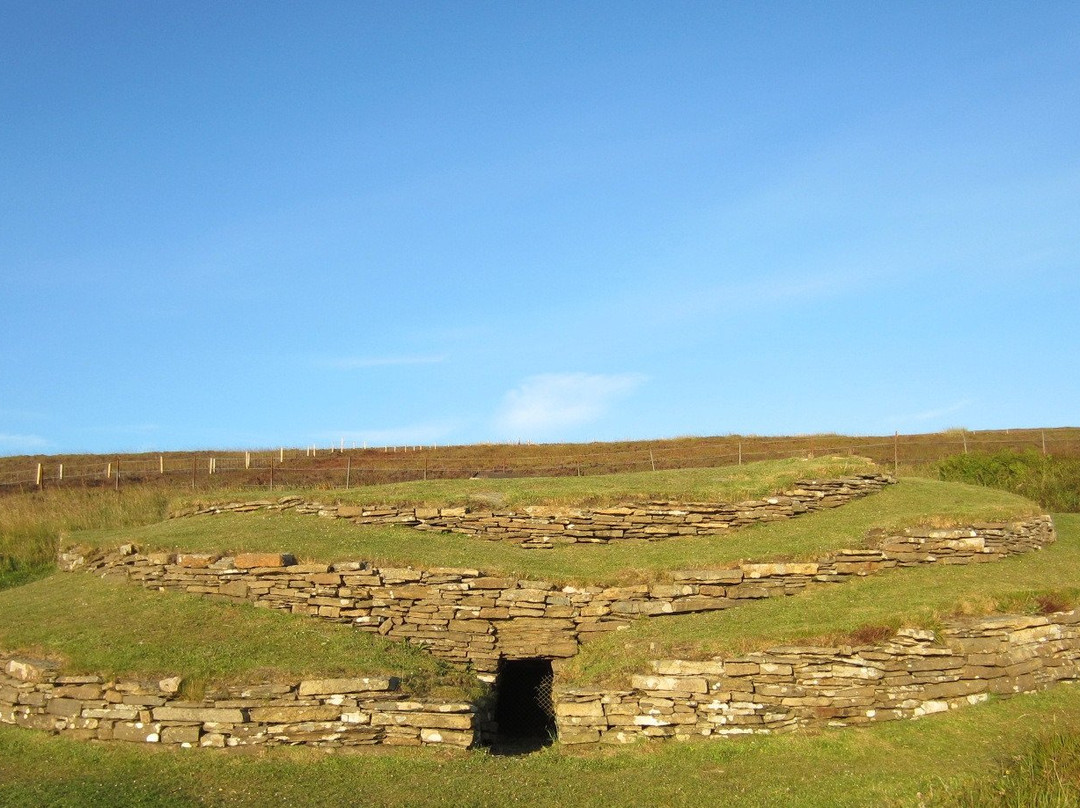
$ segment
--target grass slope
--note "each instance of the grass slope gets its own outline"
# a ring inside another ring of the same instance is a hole
[[[209,683],[294,680],[304,676],[381,674],[399,676],[408,692],[426,693],[438,688],[444,695],[457,695],[474,686],[471,677],[413,647],[339,625],[257,608],[251,605],[212,601],[178,593],[150,591],[125,583],[105,580],[88,575],[61,573],[0,593],[0,649],[62,660],[66,672],[147,678],[181,674],[190,689]]]
[[[1002,700],[914,722],[896,722],[871,728],[683,744],[668,743],[583,751],[554,747],[522,759],[443,750],[384,750],[338,755],[303,749],[261,750],[242,756],[223,750],[186,750],[83,743],[0,726],[0,803],[6,806],[258,806],[270,804],[335,807],[362,799],[365,805],[598,806],[672,805],[919,806],[1080,805],[1080,688],[1060,686],[1043,693]],[[528,552],[496,543],[398,530],[365,531],[343,522],[282,516],[221,517],[87,532],[80,539],[202,549],[287,549],[312,558],[365,557],[381,561],[482,566],[551,579],[620,579],[639,567],[647,577],[671,568],[721,563],[738,558],[798,557],[857,542],[870,527],[1020,516],[1034,511],[1027,501],[972,486],[906,479],[901,485],[841,509],[714,539]],[[371,670],[382,657],[383,671],[444,683],[446,672],[426,656],[343,627],[236,605],[141,590],[80,575],[60,575],[0,593],[0,646],[63,653],[72,669],[123,672],[183,673],[206,682],[256,670],[286,676]],[[585,649],[571,671],[582,681],[615,680],[624,670],[661,656],[716,653],[812,637],[832,638],[865,625],[930,624],[951,612],[1040,608],[1040,596],[1052,592],[1057,603],[1080,594],[1080,516],[1057,516],[1060,541],[1048,550],[992,564],[907,570],[714,614],[647,620]],[[151,509],[140,506],[81,526],[145,521]]]
[[[376,505],[476,505],[489,508],[518,508],[530,505],[572,505],[597,506],[616,503],[674,499],[683,501],[733,502],[763,497],[791,487],[799,479],[832,479],[863,473],[880,473],[881,469],[868,460],[858,457],[821,457],[814,459],[799,458],[767,461],[715,468],[693,468],[609,474],[594,476],[565,476],[495,479],[489,478],[416,481],[365,486],[349,490],[319,491],[293,491],[285,493],[304,495],[320,501]],[[267,492],[247,492],[237,495],[236,501],[262,499]],[[207,503],[223,501],[219,495],[211,499],[180,500]]]
[[[867,531],[874,527],[893,528],[929,522],[942,525],[1025,516],[1039,512],[1036,505],[1015,495],[970,485],[906,477],[900,484],[836,509],[717,536],[691,536],[655,542],[619,541],[608,544],[559,545],[546,551],[524,550],[511,544],[461,535],[423,532],[401,527],[357,526],[350,522],[284,513],[229,514],[167,521],[134,529],[90,531],[70,534],[70,541],[98,546],[113,546],[130,541],[141,547],[200,552],[284,551],[305,559],[327,561],[361,558],[380,566],[444,566],[478,568],[489,572],[563,583],[610,583],[657,579],[670,570],[716,566],[744,559],[812,558],[835,549],[862,545]]]
[[[1059,539],[1047,549],[990,563],[961,566],[937,565],[894,570],[839,585],[814,587],[789,598],[773,598],[722,612],[670,616],[638,621],[628,629],[595,639],[567,664],[566,678],[578,684],[624,682],[630,674],[647,669],[649,659],[725,657],[782,644],[839,644],[870,627],[935,627],[946,617],[963,614],[976,615],[995,612],[1036,613],[1048,607],[1065,609],[1080,598],[1080,514],[1062,514],[1055,517]]]
[[[134,488],[121,491],[74,489],[55,489],[38,492],[6,495],[0,499],[0,589],[21,584],[47,573],[53,566],[62,535],[65,531],[150,524],[165,518],[169,499],[163,491],[149,488]]]

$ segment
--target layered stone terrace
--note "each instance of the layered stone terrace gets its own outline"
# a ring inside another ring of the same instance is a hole
[[[658,540],[680,536],[722,533],[754,524],[790,518],[839,506],[876,492],[896,481],[888,475],[866,474],[830,480],[800,480],[791,489],[771,497],[732,504],[655,501],[589,509],[546,506],[526,506],[522,511],[474,510],[464,506],[436,508],[409,506],[374,506],[319,503],[292,496],[274,500],[231,502],[180,509],[171,515],[176,517],[259,511],[291,511],[353,521],[358,524],[394,524],[436,532],[452,531],[486,539],[515,542],[527,548],[547,548],[555,544],[598,543],[629,539]]]
[[[1056,536],[1048,515],[1010,523],[981,523],[954,529],[915,529],[870,535],[867,548],[843,549],[813,561],[781,563],[742,562],[717,569],[673,571],[670,581],[624,586],[558,586],[550,582],[491,576],[478,569],[444,568],[376,568],[362,561],[298,564],[290,554],[242,554],[234,556],[201,553],[141,552],[131,544],[109,551],[72,548],[60,555],[62,569],[86,569],[101,575],[121,577],[146,587],[254,602],[258,605],[344,623],[423,646],[442,659],[471,665],[486,681],[492,681],[502,659],[541,657],[557,660],[575,656],[581,642],[640,617],[726,609],[749,600],[794,594],[811,585],[833,584],[899,566],[940,563],[959,564],[996,559],[1048,545]]]
[[[61,675],[55,662],[0,655],[0,722],[57,733],[85,740],[112,740],[200,747],[306,745],[333,747],[383,744],[399,746],[446,745],[465,748],[474,745],[478,726],[476,706],[462,702],[412,699],[400,691],[398,680],[391,677],[314,679],[285,683],[256,683],[217,688],[196,701],[182,697],[180,677],[147,680]]]
[[[952,622],[939,632],[905,628],[883,643],[851,647],[780,647],[734,659],[655,661],[652,674],[633,676],[630,689],[555,689],[555,709],[559,740],[564,743],[622,743],[644,738],[720,737],[783,732],[802,727],[845,727],[928,715],[986,701],[989,697],[1034,691],[1055,683],[1080,679],[1080,610],[1041,616],[998,616]]]

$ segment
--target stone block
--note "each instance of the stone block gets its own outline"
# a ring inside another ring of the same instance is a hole
[[[249,587],[247,583],[243,581],[227,581],[222,583],[218,586],[217,593],[223,596],[239,599],[247,599],[249,592]]]
[[[756,675],[760,670],[760,663],[739,661],[729,661],[724,663],[724,669],[725,675],[734,677]]]
[[[471,730],[474,725],[474,717],[472,713],[436,713],[426,712],[422,713],[403,713],[404,720],[392,722],[400,726],[414,726],[422,728],[462,730]],[[376,714],[372,714],[372,724],[377,726]]]
[[[201,728],[197,725],[192,725],[188,726],[167,726],[162,728],[161,733],[161,743],[185,744],[194,745],[198,744],[201,734]]]
[[[93,700],[98,700],[102,698],[102,685],[94,683],[88,683],[86,684],[71,684],[59,685],[53,689],[53,697]]]
[[[456,731],[444,729],[420,728],[420,740],[425,744],[437,744],[448,745],[463,748],[469,748],[473,743],[475,734],[471,731]]]
[[[671,612],[679,614],[684,613],[721,610],[732,606],[731,599],[724,597],[713,597],[702,594],[693,596],[675,598],[671,603]]]
[[[704,677],[676,676],[654,676],[632,675],[630,684],[636,689],[648,691],[661,691],[683,693],[708,693],[708,685]]]
[[[340,718],[342,711],[340,707],[329,705],[301,706],[284,706],[252,707],[248,709],[249,720],[253,722],[278,724],[295,723],[310,721],[323,721],[336,720]]]
[[[603,717],[605,713],[603,704],[599,701],[575,702],[560,701],[555,704],[555,714],[557,718],[568,717]]]
[[[135,721],[138,717],[140,712],[139,706],[135,705],[116,704],[103,707],[96,707],[84,708],[82,715],[86,718],[95,719]]]
[[[578,728],[560,727],[558,733],[558,739],[562,744],[573,745],[589,743],[597,743],[600,739],[600,733],[598,730],[589,728]]]
[[[363,677],[361,678],[345,678],[305,680],[300,683],[298,692],[300,696],[339,694],[377,692],[384,692],[398,690],[399,680],[393,677]]]
[[[801,563],[789,562],[787,563],[744,563],[740,565],[745,578],[750,579],[798,575],[812,576],[817,574],[819,567],[818,563]]]
[[[653,715],[638,715],[633,717],[633,721],[634,725],[642,727],[666,727],[671,726],[672,722],[665,717]]]
[[[662,676],[693,676],[724,675],[724,662],[715,660],[707,661],[669,660],[659,660],[652,663],[653,671]]]
[[[48,660],[25,658],[14,658],[9,660],[5,668],[8,675],[21,681],[34,682],[42,681],[56,672],[58,665]]]
[[[84,704],[79,700],[64,698],[52,698],[47,701],[46,711],[51,715],[72,717],[80,715]]]
[[[987,692],[988,686],[987,680],[959,680],[957,681],[928,685],[923,691],[923,697],[928,700],[949,699]]]
[[[160,741],[160,724],[147,724],[140,722],[117,722],[112,729],[112,738],[115,740],[144,743],[155,743]]]
[[[199,723],[211,723],[234,724],[243,723],[245,719],[243,710],[231,708],[159,706],[153,709],[152,714],[155,721],[173,721]]]

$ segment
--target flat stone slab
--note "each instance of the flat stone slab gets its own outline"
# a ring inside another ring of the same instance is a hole
[[[299,696],[318,695],[328,695],[371,692],[384,692],[398,690],[399,680],[393,677],[365,677],[361,678],[345,678],[306,680],[299,683]]]
[[[242,553],[235,556],[234,564],[237,569],[269,568],[290,566],[296,564],[296,559],[292,554],[282,553]]]

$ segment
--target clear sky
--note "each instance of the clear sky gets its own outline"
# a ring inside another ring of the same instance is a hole
[[[1080,8],[1075,2],[510,2],[0,1],[0,454],[334,445],[606,440],[716,434],[867,433],[1080,425]]]

